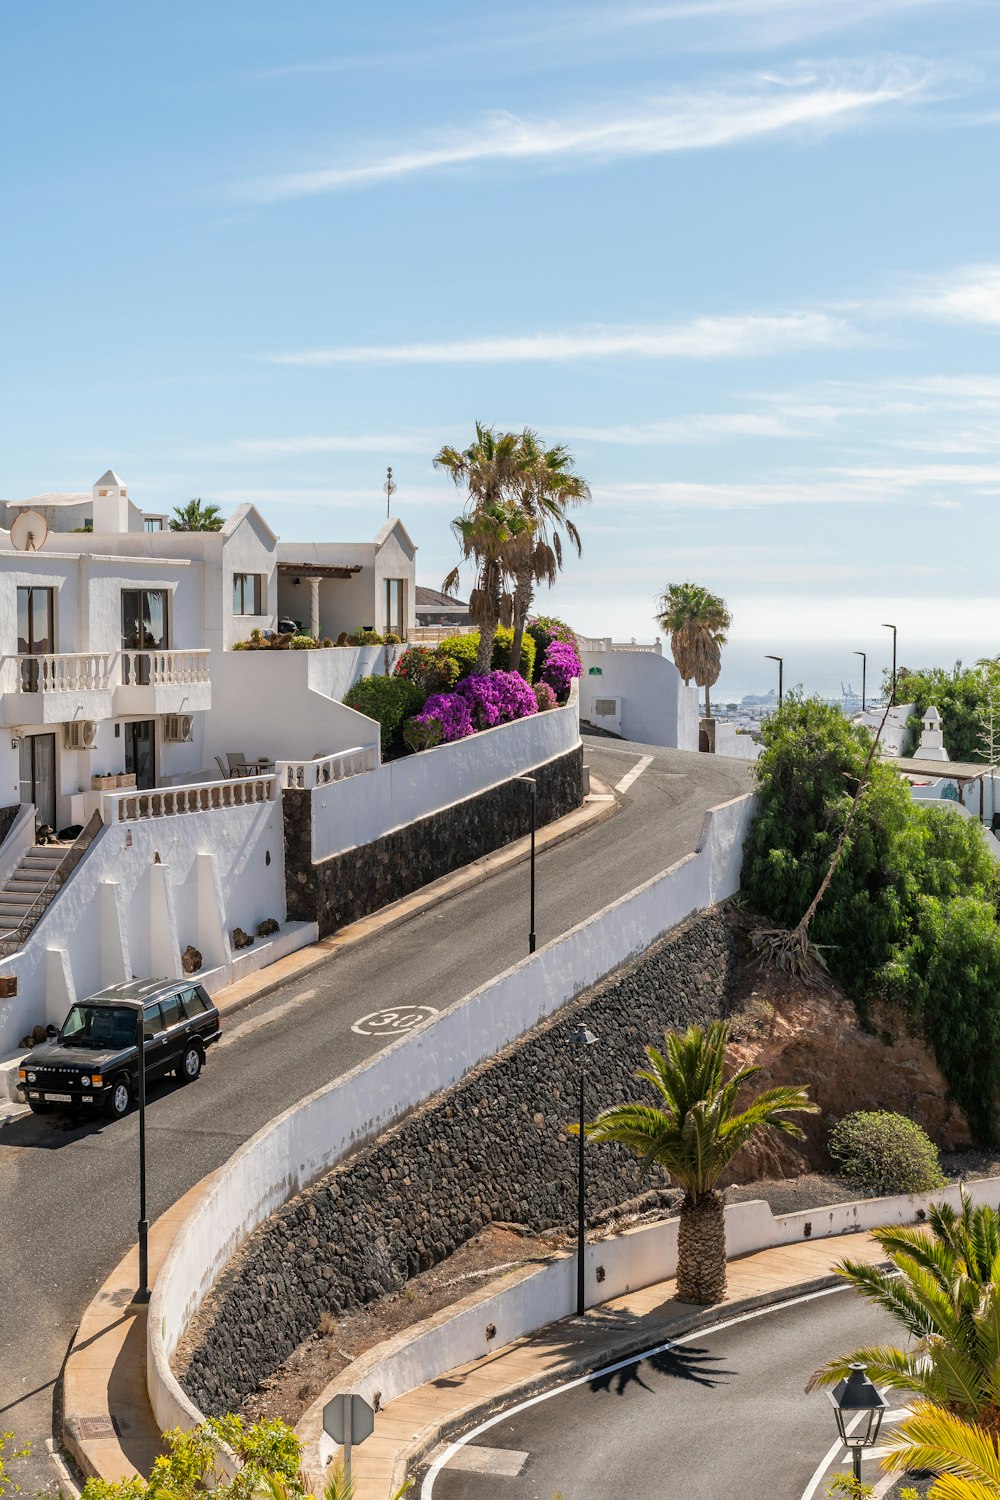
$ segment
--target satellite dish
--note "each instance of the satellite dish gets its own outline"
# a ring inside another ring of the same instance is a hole
[[[44,544],[48,534],[48,524],[40,513],[29,508],[19,513],[11,524],[10,533],[13,547],[20,551],[39,551]]]

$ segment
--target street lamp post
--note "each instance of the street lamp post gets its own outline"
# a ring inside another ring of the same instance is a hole
[[[577,1278],[577,1316],[583,1316],[585,1309],[585,1108],[585,1084],[587,1048],[597,1043],[597,1038],[582,1021],[574,1031],[570,1039],[572,1045],[577,1049],[580,1066],[579,1085],[578,1191]]]
[[[861,1479],[862,1449],[875,1446],[884,1413],[888,1403],[867,1376],[865,1364],[852,1363],[849,1374],[827,1393],[833,1405],[839,1436],[852,1453],[854,1479],[860,1485]]]
[[[139,1142],[140,1210],[138,1225],[139,1287],[133,1299],[134,1303],[143,1304],[150,1302],[151,1294],[148,1282],[148,1225],[146,1195],[146,1080],[144,1015],[140,1009],[137,1018]]]
[[[860,656],[862,660],[862,713],[864,713],[866,706],[866,653],[863,651],[855,651],[853,654]]]
[[[892,665],[892,671],[890,697],[890,706],[895,706],[896,683],[897,667],[897,625],[883,622],[883,628],[891,629],[893,636]]]
[[[536,913],[536,833],[537,811],[537,780],[530,776],[519,776],[514,779],[530,786],[530,907],[529,954],[534,953],[536,949],[535,917]]]
[[[782,705],[783,699],[783,657],[775,655],[766,655],[765,659],[773,660],[778,663],[778,699],[779,709]]]

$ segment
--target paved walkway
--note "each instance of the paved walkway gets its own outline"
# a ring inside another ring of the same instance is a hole
[[[716,1308],[701,1311],[677,1300],[672,1280],[617,1298],[586,1314],[554,1323],[483,1358],[458,1367],[388,1404],[377,1417],[374,1435],[353,1453],[352,1469],[356,1484],[355,1500],[384,1500],[446,1435],[454,1435],[503,1405],[511,1404],[574,1375],[585,1373],[698,1327],[831,1284],[833,1266],[845,1255],[872,1262],[883,1255],[869,1234],[857,1234],[762,1251],[728,1263],[728,1299]]]

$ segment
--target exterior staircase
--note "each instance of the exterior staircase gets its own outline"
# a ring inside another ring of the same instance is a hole
[[[67,846],[37,845],[28,848],[0,890],[0,952],[9,952],[20,946],[61,886],[61,882],[53,878],[72,851]],[[30,915],[30,925],[16,937]]]

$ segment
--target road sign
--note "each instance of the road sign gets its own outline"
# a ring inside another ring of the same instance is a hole
[[[345,1393],[334,1397],[323,1409],[323,1428],[337,1445],[346,1446],[362,1444],[374,1431],[375,1412],[373,1408],[361,1395]]]

